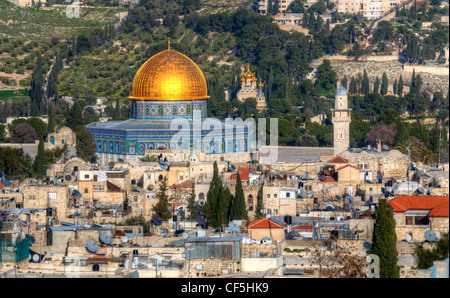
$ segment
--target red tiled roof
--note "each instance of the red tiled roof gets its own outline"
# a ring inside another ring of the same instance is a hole
[[[194,184],[195,185],[194,181],[190,180],[187,180],[183,182],[178,184],[175,184],[171,187],[174,188],[192,188]]]
[[[331,164],[344,164],[348,163],[348,160],[345,159],[339,156],[338,156],[336,157],[335,157],[328,162]]]
[[[449,217],[449,210],[450,204],[449,206],[449,201],[446,202],[437,206],[433,208],[429,215],[431,217]]]
[[[313,228],[313,226],[295,226],[297,227],[292,227],[292,229],[299,230],[312,230]]]
[[[249,179],[249,174],[250,172],[248,171],[244,171],[239,173],[241,180],[242,181],[248,181]],[[234,174],[229,177],[230,182],[231,181],[233,181],[237,180],[237,174]]]
[[[5,184],[4,186],[1,182],[0,185],[0,189],[4,187],[5,187]]]
[[[408,210],[430,210],[430,217],[449,217],[449,196],[399,196],[395,198],[388,201],[388,202],[393,208],[393,212],[404,212]]]
[[[279,229],[283,228],[286,224],[287,223],[283,223],[283,225],[280,224],[272,220],[267,218],[263,218],[252,222],[250,223],[249,224],[247,228],[250,229],[261,229],[268,228]]]
[[[245,171],[256,170],[256,169],[255,167],[249,168],[251,167],[238,167],[238,171]]]
[[[360,169],[356,167],[349,164],[346,165],[337,169],[336,171],[338,171],[348,167],[351,167],[360,171]]]
[[[327,176],[325,180],[326,181],[322,181],[320,182],[327,183],[336,183],[336,180],[333,178],[329,176]]]

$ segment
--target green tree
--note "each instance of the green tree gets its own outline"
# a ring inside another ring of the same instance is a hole
[[[248,219],[248,216],[246,208],[245,200],[245,196],[243,191],[242,182],[240,177],[240,173],[238,173],[237,176],[236,184],[235,189],[235,195],[234,195],[230,209],[230,216],[232,220],[237,220]]]
[[[210,188],[207,194],[207,200],[203,208],[203,212],[209,223],[213,227],[217,228],[221,226],[222,220],[221,215],[222,217],[223,212],[220,207],[219,201],[221,197],[221,193],[225,191],[223,185],[221,177],[220,179],[218,168],[216,160],[213,165],[214,169],[213,174],[213,178],[210,184]]]
[[[79,101],[75,101],[75,103],[67,110],[66,115],[66,125],[74,131],[76,131],[77,127],[81,125],[83,125],[83,110],[81,106]]]
[[[30,95],[31,101],[31,114],[34,116],[39,116],[46,113],[44,95],[44,78],[42,66],[42,58],[39,56],[37,59],[36,64],[32,76]]]
[[[402,75],[400,75],[397,91],[398,96],[401,97],[403,96],[403,92],[404,84],[403,80]]]
[[[196,215],[200,214],[201,210],[201,207],[196,203],[195,198],[196,198],[195,191],[195,186],[193,183],[191,190],[191,191],[187,200],[187,208],[189,212],[189,219],[195,219]]]
[[[48,119],[47,130],[47,134],[52,133],[54,131],[55,125],[54,114],[53,109],[53,105],[50,101],[48,109]]]
[[[395,229],[395,220],[393,216],[393,211],[391,206],[387,203],[386,199],[380,199],[376,213],[376,220],[373,233],[372,245],[369,253],[377,255],[380,261],[380,278],[399,278],[400,274],[400,269],[397,265],[398,260],[397,245],[396,247],[397,239]]]
[[[79,157],[87,162],[90,161],[92,157],[96,157],[96,146],[92,133],[85,129],[81,129],[77,134],[77,138],[76,151]]]
[[[377,75],[374,85],[373,90],[374,93],[379,93],[380,83],[380,81]]]
[[[164,177],[155,196],[158,201],[158,202],[153,208],[153,210],[157,216],[163,220],[169,220],[172,216],[172,214],[170,210],[171,205],[170,207],[168,192],[167,177]]]
[[[382,76],[382,81],[380,90],[380,94],[383,96],[385,96],[387,94],[388,90],[388,86],[389,82],[385,71]]]
[[[332,68],[330,60],[326,59],[325,59],[322,64],[318,67],[318,79],[316,83],[319,86],[325,90],[334,90],[337,80],[337,75],[335,71]]]
[[[366,69],[364,71],[363,78],[361,86],[361,93],[363,93],[366,98],[370,92],[370,84]]]
[[[47,171],[47,163],[45,150],[44,145],[43,137],[41,136],[39,140],[38,151],[34,164],[34,172],[37,178],[40,179],[46,177]]]
[[[256,207],[255,214],[256,219],[260,219],[264,217],[264,211],[263,192],[263,186],[261,186],[258,192],[257,199],[257,203]]]

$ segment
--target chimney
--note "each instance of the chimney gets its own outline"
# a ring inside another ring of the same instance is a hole
[[[378,139],[377,142],[377,152],[382,152],[382,144],[380,139]]]

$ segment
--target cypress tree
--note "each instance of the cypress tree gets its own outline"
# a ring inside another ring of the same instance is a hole
[[[203,212],[209,223],[213,227],[220,227],[221,225],[220,217],[222,212],[218,209],[219,203],[219,198],[222,191],[223,186],[222,181],[219,175],[217,164],[216,160],[213,165],[214,169],[213,174],[213,178],[210,184],[210,188],[207,194],[207,200],[203,208]]]
[[[422,87],[423,82],[421,77],[419,73],[416,78],[415,84],[414,91],[415,94],[419,95]]]
[[[235,196],[234,196],[230,210],[230,215],[232,220],[237,220],[248,219],[248,217],[245,202],[245,197],[242,186],[242,183],[239,172],[237,175],[237,179],[235,189]]]
[[[257,203],[255,213],[256,219],[260,219],[264,217],[264,211],[263,192],[263,186],[261,186],[258,192],[257,199]]]
[[[228,220],[230,215],[231,195],[229,188],[227,186],[225,189],[223,186],[219,195],[218,206],[218,217],[217,219],[220,225],[224,224],[228,224]]]
[[[349,94],[352,94],[353,95],[358,93],[357,83],[355,78],[353,77],[352,77],[350,82],[349,89]]]
[[[30,92],[31,104],[31,116],[39,116],[43,113],[45,113],[45,108],[44,110],[42,106],[45,102],[43,98],[44,94],[43,84],[44,84],[42,64],[42,60],[40,56],[37,59],[35,68],[32,75],[31,88]]]
[[[416,84],[416,80],[415,69],[413,69],[412,77],[411,80],[410,89],[410,93],[411,93],[415,94],[416,92],[416,87],[415,89]]]
[[[48,113],[48,117],[47,134],[52,133],[54,130],[55,124],[53,112],[53,106],[51,102],[49,104]]]
[[[344,87],[347,91],[348,89],[348,85],[347,76],[345,75],[341,82],[341,86]]]
[[[396,244],[397,240],[395,229],[395,221],[393,214],[392,207],[388,205],[386,199],[380,199],[377,211],[376,212],[376,221],[374,226],[372,246],[371,245],[370,254],[374,254],[378,256],[380,261],[380,278],[399,278],[400,270],[398,266],[397,267],[398,256]]]
[[[388,86],[389,82],[387,77],[386,72],[384,72],[382,78],[382,80],[380,92],[382,96],[385,96],[387,94],[388,90]]]
[[[162,182],[159,187],[159,189],[155,196],[158,201],[158,202],[153,208],[153,210],[157,216],[163,220],[169,220],[172,216],[170,209],[169,197],[167,193],[168,192],[167,177],[164,177],[163,181]]]
[[[39,140],[38,151],[35,161],[34,167],[35,173],[37,178],[41,179],[45,177],[47,173],[47,164],[45,151],[43,137],[41,136]]]
[[[397,92],[400,98],[401,97],[403,96],[403,89],[404,85],[402,77],[402,75],[400,75],[399,81],[397,89]]]
[[[377,76],[375,81],[373,89],[373,93],[379,93],[380,84],[380,80],[379,80],[378,76]]]
[[[396,96],[397,94],[397,85],[398,87],[397,79],[395,79],[393,86],[393,95]]]
[[[195,201],[195,186],[193,183],[189,197],[187,200],[187,208],[189,212],[189,219],[193,219],[197,216],[196,215],[200,214],[200,207]]]
[[[361,93],[363,93],[365,97],[370,93],[370,89],[369,80],[366,70],[364,70],[364,73],[362,81],[361,89]]]

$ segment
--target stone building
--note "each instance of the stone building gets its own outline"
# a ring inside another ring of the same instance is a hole
[[[52,208],[56,209],[56,214],[59,219],[65,218],[68,214],[68,206],[70,194],[69,191],[69,187],[65,185],[25,185],[23,188],[23,198],[24,196],[23,208]]]
[[[46,144],[48,148],[58,147],[62,148],[64,145],[71,146],[76,146],[76,133],[73,132],[69,127],[65,126],[59,129],[55,132],[51,133],[47,136],[48,141]]]
[[[155,55],[145,62],[138,71],[133,81],[132,92],[132,119],[121,121],[95,122],[87,125],[86,129],[92,133],[97,147],[96,153],[100,164],[119,161],[137,161],[147,155],[156,155],[168,161],[184,162],[188,160],[192,150],[196,151],[201,161],[220,161],[247,162],[250,158],[250,145],[253,140],[250,134],[253,123],[243,121],[230,124],[223,122],[214,123],[216,130],[206,124],[211,123],[212,119],[207,118],[207,108],[208,90],[205,77],[199,67],[190,59],[177,51],[171,50],[169,42],[169,48]],[[230,130],[234,133],[230,136],[227,134]]]
[[[264,218],[252,222],[248,224],[247,228],[248,232],[248,237],[257,240],[261,240],[265,237],[267,237],[274,241],[280,241],[284,240],[284,228],[287,224],[274,219],[268,218]]]
[[[379,173],[387,178],[394,177],[406,177],[409,161],[407,156],[395,149],[387,151],[359,150],[355,150],[342,152],[338,155],[348,160],[350,164],[355,165],[362,170],[371,171],[378,174]]]
[[[265,97],[262,89],[264,85],[263,85],[261,81],[258,85],[257,83],[258,79],[256,77],[250,70],[249,65],[246,73],[242,76],[241,81],[241,88],[237,94],[237,99],[241,102],[245,102],[245,99],[252,98],[256,99],[257,105],[258,110],[263,112],[267,110],[267,106]]]
[[[426,240],[425,235],[426,231],[431,230],[437,234],[441,235],[449,231],[449,196],[399,196],[387,201],[393,207],[394,217],[396,221],[396,231],[398,240],[405,240],[407,235],[411,236],[413,242],[422,242]]]
[[[259,0],[257,6],[257,12],[263,14],[267,14],[268,12],[269,1],[267,0]],[[282,13],[286,12],[289,5],[295,0],[279,0],[279,12]],[[273,7],[275,0],[272,0],[272,7]]]
[[[376,19],[382,17],[384,13],[385,13],[406,1],[407,0],[337,0],[337,12],[339,13],[360,14],[364,17],[371,19]]]
[[[350,144],[350,133],[351,111],[353,110],[348,108],[348,101],[347,90],[342,86],[337,89],[336,93],[335,104],[335,108],[331,109],[332,113],[332,120],[334,127],[334,154],[337,155],[345,151],[349,148]]]

